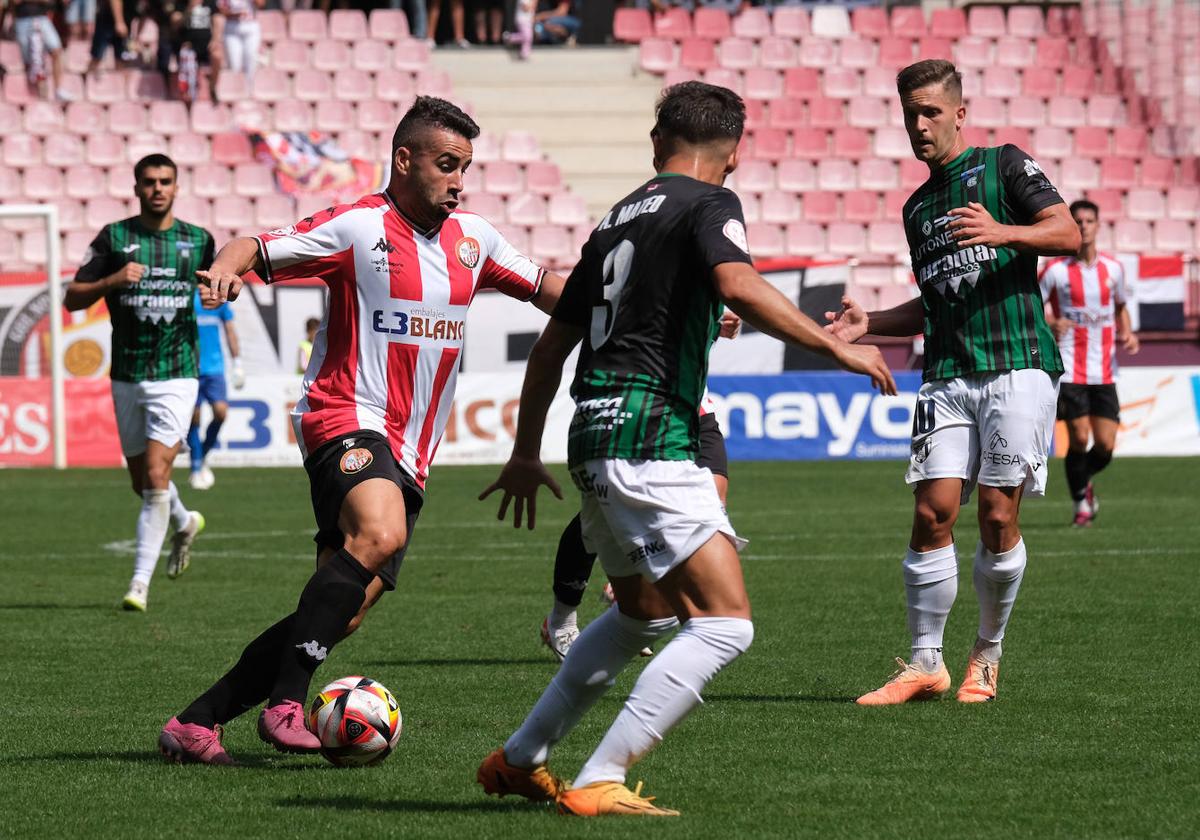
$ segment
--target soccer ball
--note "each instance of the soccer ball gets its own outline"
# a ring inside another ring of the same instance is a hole
[[[360,676],[347,676],[325,686],[312,702],[308,715],[308,726],[321,742],[321,753],[332,763],[339,766],[364,766],[382,761],[393,749],[402,732],[402,719],[396,700],[389,690],[376,681]]]

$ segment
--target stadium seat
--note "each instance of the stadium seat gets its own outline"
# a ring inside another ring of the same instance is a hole
[[[370,74],[365,71],[349,67],[345,67],[334,74],[333,92],[336,99],[351,102],[362,102],[372,98],[374,88]]]
[[[253,156],[249,139],[245,134],[237,132],[229,132],[214,135],[212,139],[212,158],[214,162],[230,165],[235,165],[251,161]]]
[[[313,44],[311,59],[311,67],[324,72],[333,72],[348,66],[352,63],[351,48],[346,42],[326,39]]]
[[[1088,124],[1086,108],[1083,100],[1072,96],[1059,96],[1051,99],[1048,106],[1047,115],[1048,125],[1074,128]]]
[[[67,168],[64,182],[66,196],[73,199],[85,199],[105,192],[106,182],[105,171],[99,167],[83,164],[78,164]],[[19,181],[16,169],[0,168],[0,195],[16,195],[19,188]]]
[[[328,34],[330,39],[351,43],[359,42],[368,38],[368,28],[366,15],[361,10],[343,9],[336,9],[329,12],[328,25]]]
[[[1045,31],[1042,10],[1036,7],[1015,5],[1009,8],[1007,18],[1007,31],[1009,35],[1022,38],[1033,39],[1042,35]]]
[[[969,100],[970,125],[979,128],[996,128],[1005,126],[1009,124],[1005,104],[1002,99],[980,96]]]
[[[409,39],[397,43],[394,52],[394,65],[396,69],[417,73],[426,68],[430,63],[430,47],[427,42],[414,39]]]
[[[87,137],[84,144],[85,162],[90,165],[102,168],[119,164],[125,162],[124,140],[116,134],[106,133],[95,133]]]
[[[908,246],[903,227],[899,222],[899,213],[888,216],[886,221],[872,222],[868,225],[867,236],[868,249],[871,253],[879,255],[890,255],[898,259],[902,259],[908,255]]]
[[[663,78],[662,90],[681,83],[701,80],[701,75],[694,71],[676,67],[673,67],[667,71]]]
[[[402,10],[377,8],[370,11],[368,25],[370,38],[386,42],[395,42],[408,38],[410,33],[406,15]]]
[[[34,136],[26,134],[17,134],[4,137],[2,159],[5,165],[22,169],[42,163],[42,141]]]
[[[737,189],[739,193],[745,192],[758,194],[770,192],[776,189],[775,174],[775,168],[770,162],[748,158],[740,163],[735,173]],[[794,137],[794,143],[798,145],[798,140]]]
[[[1010,100],[1008,108],[1008,120],[1012,126],[1035,129],[1046,125],[1046,116],[1047,106],[1039,99],[1022,98]]]
[[[1068,39],[1061,37],[1042,37],[1037,40],[1036,47],[1036,66],[1044,68],[1052,68],[1057,69],[1067,66],[1070,62],[1070,51]]]
[[[108,126],[111,131],[120,135],[128,135],[147,130],[149,114],[145,103],[121,101],[111,104],[108,108]]]
[[[255,16],[259,24],[262,41],[267,44],[272,44],[287,37],[287,20],[285,14],[278,10],[259,10]]]
[[[1083,98],[1090,96],[1095,88],[1095,80],[1096,72],[1094,67],[1088,66],[1066,66],[1062,72],[1062,95]]]
[[[839,5],[815,6],[811,13],[811,30],[814,35],[836,39],[847,38],[853,33],[849,16],[845,8]]]
[[[1177,184],[1175,159],[1171,158],[1150,156],[1141,158],[1139,172],[1139,183],[1143,186],[1165,190]],[[49,138],[46,145],[49,149]]]
[[[59,103],[47,101],[35,101],[24,106],[23,121],[24,130],[39,136],[45,136],[62,132],[65,126],[64,109]]]
[[[326,26],[327,18],[325,13],[315,10],[293,10],[287,14],[288,32],[291,39],[308,42],[316,42],[323,41],[327,36]]]
[[[1094,126],[1115,127],[1125,123],[1124,107],[1119,96],[1095,95],[1088,99],[1086,105],[1086,116],[1087,124]]]
[[[858,70],[847,67],[836,66],[825,69],[822,75],[822,91],[825,96],[836,99],[850,99],[862,95],[862,78]]]
[[[743,92],[742,76],[739,71],[721,67],[715,67],[703,72],[702,79],[706,83],[726,88],[740,94]],[[743,100],[750,102],[755,102],[762,106],[761,100]],[[683,72],[696,72],[688,70]]]
[[[811,22],[809,12],[805,9],[791,4],[775,7],[771,21],[772,32],[777,36],[790,38],[798,40],[812,34]],[[749,12],[742,12],[738,17],[739,19],[746,16]],[[748,11],[760,11],[755,8]],[[735,19],[735,30],[737,24]]]
[[[1193,227],[1190,222],[1181,220],[1160,218],[1153,223],[1153,239],[1154,247],[1157,251],[1172,253],[1183,253],[1194,252],[1196,244],[1193,233]]]
[[[445,71],[427,68],[418,72],[415,84],[422,94],[444,98],[451,96],[453,92],[453,86],[449,73]]]
[[[858,162],[858,184],[861,189],[883,192],[897,188],[899,184],[897,167],[892,161],[874,157],[865,157]]]
[[[373,161],[379,157],[379,146],[375,135],[355,129],[337,131],[333,138],[345,154],[350,157]]]
[[[896,284],[880,287],[877,306],[881,309],[888,309],[905,303],[918,296],[919,292],[915,284],[910,283],[905,285]]]
[[[1059,94],[1059,73],[1055,69],[1043,67],[1029,67],[1024,70],[1021,76],[1023,96],[1048,99]]]
[[[1145,221],[1153,221],[1163,218],[1166,214],[1166,201],[1163,193],[1157,189],[1134,188],[1127,193],[1125,207],[1125,216],[1130,219]]]
[[[1149,251],[1153,248],[1153,241],[1151,228],[1149,222],[1127,219],[1121,219],[1114,224],[1114,244],[1117,250],[1137,253]]]
[[[822,97],[814,97],[808,102],[809,112],[809,124],[813,127],[834,129],[846,124],[844,103],[839,100]]]
[[[787,225],[785,233],[787,253],[793,256],[817,256],[827,253],[825,230],[820,224],[809,222],[797,222]]]
[[[684,68],[702,72],[717,65],[717,60],[714,42],[703,38],[693,37],[684,39],[681,43],[679,65]]]
[[[545,224],[547,220],[547,210],[545,198],[529,193],[520,193],[509,197],[507,203],[507,216],[510,223],[528,226]]]
[[[779,225],[762,222],[747,224],[746,231],[751,253],[757,257],[762,258],[783,256],[785,252],[785,247],[783,231]]]
[[[1022,68],[1033,66],[1036,58],[1036,48],[1033,42],[1025,39],[1010,37],[999,38],[996,44],[995,57],[996,64],[1001,67]]]
[[[259,230],[270,230],[283,227],[293,223],[297,217],[295,202],[290,196],[279,194],[269,194],[254,199],[254,226]],[[214,204],[214,210],[220,210],[219,198]],[[224,216],[218,216],[221,220],[225,224]]]
[[[867,229],[862,223],[843,221],[830,224],[827,236],[827,246],[830,253],[840,256],[855,257],[862,257],[867,252]]]
[[[898,222],[902,217],[903,213],[903,208],[911,192],[909,189],[896,189],[887,191],[884,195],[883,200],[883,205],[884,219],[890,220],[894,223]]]
[[[876,42],[857,37],[850,37],[841,41],[839,47],[839,64],[841,68],[858,70],[877,65],[884,60],[882,56],[877,54]],[[905,42],[906,46],[911,50],[911,43]],[[826,68],[826,72],[836,68]]]
[[[162,75],[156,71],[133,71],[128,74],[127,83],[127,97],[132,100],[142,101],[150,99],[166,99],[168,95],[166,81]]]
[[[860,37],[877,41],[891,34],[886,10],[879,7],[861,7],[851,10],[851,27],[854,33]]]
[[[817,171],[818,187],[823,190],[843,192],[858,188],[856,165],[851,161],[838,158],[828,158],[817,162]]]
[[[838,55],[837,42],[830,39],[814,36],[808,36],[801,40],[797,56],[800,66],[824,68],[838,65]]]
[[[14,103],[0,101],[0,136],[24,132],[22,124],[22,107]],[[66,122],[68,126],[72,126],[71,114],[73,106],[81,106],[98,110],[102,118],[103,108],[92,103],[83,103],[72,103],[66,107],[68,116]],[[96,121],[90,121],[89,127],[96,125]]]
[[[298,100],[288,99],[277,104],[273,111],[273,129],[280,131],[300,131],[304,132],[312,130],[314,126],[312,108],[310,104]]]
[[[462,209],[478,215],[495,225],[499,225],[505,221],[505,202],[502,196],[479,189],[477,173],[473,171],[468,173],[466,190],[462,195]]]
[[[179,100],[154,100],[144,104],[138,103],[146,110],[148,117],[148,124],[164,135],[172,135],[180,133],[191,133],[189,116],[187,106]]]
[[[833,153],[838,157],[854,160],[860,160],[871,155],[871,133],[863,128],[844,126],[833,130],[832,145]]]
[[[225,195],[214,199],[212,203],[214,219],[218,219],[222,227],[233,228],[246,228],[269,229],[259,227],[255,221],[253,203],[249,198],[233,195]],[[289,224],[295,221],[294,217],[289,221],[282,224]],[[269,227],[277,227],[276,224]]]
[[[800,220],[800,201],[796,194],[788,192],[773,191],[762,194],[760,201],[760,218],[762,222],[780,224]]]
[[[538,259],[558,266],[562,261],[574,258],[577,254],[571,234],[568,228],[563,226],[550,224],[537,224],[532,227],[530,242],[530,248],[533,254]]]
[[[983,92],[987,97],[1006,99],[1018,97],[1021,93],[1021,73],[1012,67],[992,66],[984,69],[982,78]]]
[[[1081,157],[1100,158],[1106,157],[1109,153],[1109,143],[1110,133],[1106,128],[1090,125],[1074,129],[1074,154]]]
[[[296,73],[294,80],[295,98],[303,102],[314,103],[333,98],[333,84],[331,75],[327,72],[311,68],[305,68]],[[264,101],[279,101],[264,98],[258,94],[259,83],[256,78],[256,99]],[[260,72],[258,79],[262,76]]]
[[[1100,189],[1086,190],[1086,198],[1100,206],[1102,218],[1119,218],[1124,216],[1124,191],[1117,189]]]
[[[1200,187],[1188,186],[1177,186],[1170,189],[1167,194],[1167,217],[1174,219],[1181,219],[1191,221],[1200,220]]]
[[[693,35],[691,16],[686,10],[680,7],[670,7],[654,18],[654,31],[656,36],[679,41]]]
[[[820,93],[820,74],[817,69],[804,67],[792,67],[785,70],[784,75],[784,95],[788,97],[808,99]]]
[[[961,38],[967,34],[967,22],[966,15],[961,8],[939,8],[932,10],[930,17],[929,33],[934,36],[955,40]]]
[[[889,111],[888,104],[885,100],[865,97],[858,97],[849,101],[847,112],[847,120],[850,126],[865,128],[876,128],[888,125],[889,117]]]
[[[548,197],[547,212],[547,218],[550,223],[565,226],[587,225],[590,221],[586,200],[580,195],[560,190],[555,192]]]
[[[190,111],[190,121],[192,130],[201,134],[208,135],[232,129],[231,111],[227,105],[199,101],[192,104]]]
[[[1021,150],[1028,152],[1032,146],[1032,133],[1029,129],[1006,126],[995,130],[993,134],[992,145],[1002,145],[1009,144],[1017,146]]]
[[[335,133],[347,130],[357,123],[356,113],[354,104],[343,100],[329,99],[315,103],[314,116],[314,125],[317,130],[328,133]]]
[[[1091,160],[1068,157],[1062,162],[1060,179],[1054,181],[1057,185],[1066,190],[1074,192],[1080,192],[1100,186],[1100,173],[1098,164]]]
[[[487,192],[503,195],[513,195],[524,190],[524,179],[522,170],[519,164],[504,160],[498,160],[484,165],[482,182]]]
[[[816,188],[816,167],[813,162],[805,160],[785,159],[779,163],[776,169],[776,177],[778,188],[784,191],[804,194]]]
[[[190,179],[190,193],[198,197],[211,198],[229,194],[233,190],[234,182],[230,168],[222,164],[205,164],[198,165],[193,169]]]
[[[759,130],[753,135],[752,142],[753,157],[762,160],[779,161],[785,159],[790,154],[789,147],[789,137],[787,131],[768,127]]]
[[[929,177],[929,170],[924,163],[912,157],[907,157],[899,161],[899,173],[901,189],[912,191],[924,183]]]
[[[984,69],[993,63],[993,54],[992,41],[975,36],[967,36],[953,41],[954,62],[960,68]]]
[[[271,105],[249,99],[244,99],[233,103],[230,107],[230,122],[233,129],[246,128],[268,130],[272,123],[272,110]]]
[[[653,25],[649,10],[623,7],[616,9],[613,22],[613,34],[617,40],[628,43],[638,43],[651,35],[653,31]]]
[[[98,231],[107,224],[127,216],[128,205],[125,200],[103,196],[96,196],[87,200],[84,223],[87,228],[94,231]],[[130,191],[132,188],[132,175],[130,175]]]
[[[829,133],[826,129],[805,127],[802,117],[797,123],[792,133],[793,145],[792,154],[795,158],[803,160],[821,160],[826,158],[830,155]],[[784,100],[775,105],[783,104],[789,100]],[[772,115],[777,107],[772,106]]]
[[[87,77],[86,85],[86,95],[88,100],[100,104],[107,104],[127,99],[126,83],[124,74],[119,72],[100,72]]]
[[[712,41],[717,41],[731,35],[731,22],[729,13],[723,10],[713,8],[701,7],[696,9],[693,18],[693,29],[695,37],[708,39]]]
[[[874,153],[881,158],[893,160],[900,160],[910,157],[912,153],[911,145],[906,132],[902,129],[890,127],[880,127],[874,133]]]
[[[894,71],[898,70],[912,63],[914,59],[914,41],[908,38],[898,37],[887,37],[879,42],[878,66]],[[847,42],[843,42],[843,52],[845,49]],[[863,64],[864,69],[870,65]]]
[[[275,103],[291,97],[292,92],[287,73],[273,68],[261,68],[256,72],[252,87],[253,98],[260,102]],[[297,85],[296,97],[310,101],[311,91],[308,80],[315,80],[318,76],[328,84],[328,75],[315,70],[307,69],[296,73]],[[218,82],[218,91],[226,78],[237,74],[222,73]],[[306,80],[302,85],[301,79]]]
[[[746,71],[744,78],[744,95],[749,98],[764,100],[774,100],[780,98],[783,94],[783,77],[780,72],[764,68],[751,68]]]
[[[502,142],[502,158],[509,161],[522,162],[537,161],[543,159],[539,147],[537,138],[532,132],[511,130],[504,134]]]
[[[947,38],[929,36],[919,39],[917,50],[917,60],[937,59],[952,60],[954,55],[953,42]]]
[[[357,109],[357,127],[364,131],[390,134],[394,131],[400,115],[394,103],[385,100],[375,99],[369,99],[358,104]],[[278,107],[275,114],[278,123]]]
[[[771,69],[791,70],[797,63],[797,50],[795,42],[790,39],[777,36],[770,36],[762,40],[759,47],[759,57],[758,64],[763,67]]]
[[[840,212],[837,194],[829,191],[811,191],[805,193],[803,197],[802,210],[804,220],[809,222],[829,224],[840,219]]]
[[[741,202],[744,222],[748,223],[761,221],[760,217],[759,200],[757,195],[752,193],[739,194],[739,198]]]
[[[843,196],[843,217],[846,221],[864,223],[870,222],[879,218],[880,212],[880,202],[878,193],[866,190],[853,190],[846,192]]]
[[[288,39],[277,42],[271,49],[270,64],[274,68],[288,72],[295,72],[310,65],[309,48],[307,43]]]
[[[201,135],[188,132],[172,135],[169,139],[169,155],[178,164],[184,166],[195,166],[207,162],[210,158],[209,140]]]
[[[1007,29],[1003,8],[988,6],[973,6],[967,14],[967,25],[969,33],[974,36],[989,38],[999,38],[1007,35]]]
[[[556,164],[548,161],[533,161],[526,164],[524,171],[527,191],[538,195],[549,196],[562,191],[564,189],[561,172]]]
[[[754,42],[748,39],[732,37],[723,40],[720,44],[718,52],[720,65],[725,68],[737,70],[745,69],[749,67],[756,66],[757,62]]]
[[[59,168],[52,166],[39,165],[26,168],[23,175],[21,192],[17,194],[38,201],[45,201],[62,196],[64,191],[64,185],[62,172]]]
[[[273,167],[259,163],[243,163],[236,166],[233,177],[233,190],[238,195],[255,198],[268,195],[273,195],[277,190],[274,171]]]
[[[415,98],[416,92],[415,84],[412,76],[405,72],[386,71],[375,74],[375,94],[378,99],[391,103],[409,103]]]
[[[927,31],[924,13],[920,6],[893,6],[890,15],[890,29],[893,36],[905,37],[915,40],[924,37]]]

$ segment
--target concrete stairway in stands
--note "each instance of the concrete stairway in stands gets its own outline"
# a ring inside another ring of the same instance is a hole
[[[472,104],[474,116],[485,131],[498,135],[513,129],[532,132],[551,161],[560,166],[565,183],[586,199],[592,218],[598,218],[615,202],[652,173],[648,134],[653,122],[653,107],[662,79],[637,69],[637,47],[621,47],[535,49],[529,61],[501,60],[497,50],[437,50],[433,56],[433,65],[451,74],[455,99]]]

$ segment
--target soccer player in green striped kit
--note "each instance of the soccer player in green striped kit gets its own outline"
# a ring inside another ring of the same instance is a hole
[[[143,501],[137,524],[135,571],[122,607],[135,611],[146,610],[149,584],[170,525],[175,529],[166,573],[173,579],[187,569],[192,541],[205,524],[202,515],[185,507],[171,478],[172,463],[187,433],[198,390],[197,326],[193,302],[197,270],[208,269],[214,258],[214,240],[206,229],[175,219],[172,208],[177,191],[177,167],[169,157],[154,153],[140,160],[134,168],[134,192],[141,208],[138,215],[106,225],[91,243],[73,282],[66,287],[63,301],[68,310],[83,309],[104,298],[112,324],[111,379],[118,431],[134,491]]]
[[[903,564],[913,656],[886,685],[859,698],[861,705],[888,705],[939,697],[951,687],[951,677],[942,660],[943,631],[957,591],[957,557],[952,529],[975,484],[979,484],[979,540],[974,555],[974,583],[980,607],[979,628],[956,699],[967,703],[994,699],[1001,644],[1026,564],[1026,551],[1017,519],[1022,495],[1043,496],[1062,363],[1053,334],[1045,321],[1036,272],[1038,255],[1074,255],[1081,239],[1065,204],[1036,161],[1015,146],[971,147],[961,134],[966,117],[959,74],[948,60],[925,60],[903,69],[896,78],[906,127],[915,156],[929,166],[930,178],[905,202],[903,220],[921,297],[888,310],[868,313],[847,297],[840,313],[827,313],[830,332],[852,342],[864,335],[925,336],[924,372],[914,417],[911,459],[905,481],[914,486],[915,510],[911,540]]]

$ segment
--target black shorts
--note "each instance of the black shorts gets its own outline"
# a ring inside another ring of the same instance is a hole
[[[696,463],[699,467],[709,469],[712,473],[728,478],[728,465],[725,441],[715,414],[710,413],[700,416],[699,433],[700,453]]]
[[[403,494],[406,511],[407,542],[377,574],[388,590],[395,589],[397,575],[423,503],[423,494],[413,478],[402,469],[395,459],[385,438],[375,431],[359,430],[333,439],[322,445],[305,460],[304,466],[309,477],[312,502],[318,530],[313,539],[320,548],[342,549],[346,538],[338,525],[342,504],[349,491],[364,480],[384,477],[399,486]]]
[[[182,39],[175,48],[176,55],[184,43],[190,43],[196,55],[198,66],[204,67],[211,66],[211,30],[185,30]]]
[[[1059,390],[1058,409],[1058,420],[1072,420],[1087,416],[1096,416],[1119,422],[1119,402],[1115,384],[1097,385],[1062,383]]]

